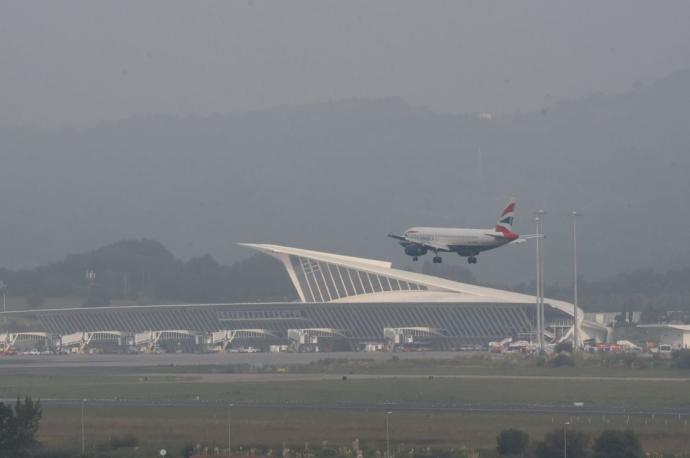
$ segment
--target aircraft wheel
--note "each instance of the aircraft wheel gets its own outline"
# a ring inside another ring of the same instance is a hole
[[[418,257],[416,256],[415,256],[411,259],[414,261],[418,261]]]

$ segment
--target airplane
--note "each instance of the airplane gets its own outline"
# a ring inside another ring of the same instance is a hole
[[[476,264],[479,253],[500,247],[504,245],[523,243],[528,239],[538,237],[538,235],[526,235],[521,237],[512,231],[512,227],[516,203],[512,198],[501,214],[495,228],[491,229],[444,228],[434,227],[412,227],[405,231],[403,235],[389,234],[388,236],[399,241],[400,245],[404,247],[405,254],[413,257],[413,261],[417,261],[419,256],[424,256],[429,250],[435,253],[432,263],[441,263],[443,259],[439,256],[439,252],[454,252],[461,256],[467,257],[468,264]]]

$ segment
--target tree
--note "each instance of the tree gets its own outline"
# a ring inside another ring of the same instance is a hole
[[[39,401],[34,402],[31,397],[27,396],[23,402],[18,398],[14,406],[0,402],[0,457],[3,458],[29,456],[30,450],[38,445],[35,437],[42,415],[42,409]]]
[[[638,439],[634,432],[630,430],[621,431],[617,430],[606,430],[601,433],[599,437],[595,439],[593,448],[594,454],[594,458],[640,458],[645,455],[641,447]]]
[[[507,429],[500,432],[496,439],[497,443],[497,452],[501,455],[518,455],[522,456],[526,451],[529,441],[529,437],[527,433],[523,431],[515,429]]]
[[[463,266],[451,264],[434,264],[427,262],[425,262],[422,267],[421,271],[422,273],[440,277],[455,281],[476,284],[477,282],[471,270]]]
[[[571,353],[572,351],[572,344],[571,342],[563,341],[564,342],[559,342],[555,347],[554,351],[557,353],[566,352]]]
[[[95,284],[89,285],[88,294],[84,304],[85,307],[99,307],[106,306],[110,305],[110,296],[105,288],[101,285],[97,283],[93,283]]]
[[[539,442],[536,447],[535,454],[536,458],[561,458],[564,454],[564,430],[559,428],[546,434],[543,442]],[[567,456],[570,458],[583,458],[588,455],[588,451],[590,439],[586,434],[578,431],[567,431]]]
[[[575,362],[571,354],[567,353],[559,353],[548,362],[551,367],[574,366]]]
[[[690,369],[690,349],[684,349],[679,351],[678,351],[673,354],[674,364],[673,362],[674,367],[681,369]]]
[[[653,323],[658,323],[662,322],[665,316],[665,312],[661,306],[654,304],[646,304],[643,308],[641,312],[640,319],[640,323],[646,324]]]
[[[32,293],[26,296],[26,300],[27,304],[28,305],[33,308],[37,308],[43,306],[45,302],[45,299],[42,293],[38,292],[32,292]]]

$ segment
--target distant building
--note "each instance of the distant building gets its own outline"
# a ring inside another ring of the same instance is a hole
[[[650,339],[656,341],[660,345],[670,345],[674,349],[690,349],[690,325],[676,324],[650,324],[648,325],[640,325],[639,328],[647,331],[647,334]]]
[[[585,320],[605,326],[612,327],[616,320],[621,314],[621,312],[586,312],[584,316]],[[632,313],[632,319],[631,323],[639,323],[641,314],[638,310]],[[625,315],[624,319],[628,319],[629,317]]]

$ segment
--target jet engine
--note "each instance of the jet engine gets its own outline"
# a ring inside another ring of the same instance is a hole
[[[404,250],[407,255],[416,257],[425,255],[427,253],[427,249],[425,247],[415,244],[411,244],[407,246],[406,246]]]

